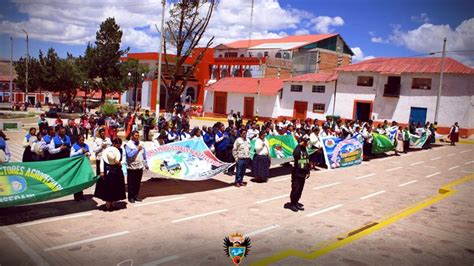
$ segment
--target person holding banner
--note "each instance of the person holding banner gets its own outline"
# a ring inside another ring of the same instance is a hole
[[[2,130],[0,130],[0,163],[4,163],[4,162],[8,163],[10,161],[11,155],[7,142],[8,139]]]
[[[124,175],[122,168],[122,164],[125,157],[123,153],[123,149],[121,147],[123,141],[119,138],[113,139],[113,146],[109,147],[105,150],[100,158],[100,178],[96,185],[94,196],[99,198],[106,202],[106,207],[107,211],[112,211],[117,207],[113,204],[118,201],[126,199]]]
[[[268,141],[266,138],[266,134],[264,131],[260,131],[257,138],[255,142],[255,155],[253,159],[252,171],[255,178],[255,182],[260,183],[264,183],[268,181],[269,173],[269,169],[271,164],[269,152],[270,152],[270,149]]]
[[[232,154],[236,162],[236,166],[235,181],[234,185],[237,187],[244,186],[247,184],[243,182],[243,178],[247,167],[247,163],[250,157],[250,143],[246,136],[247,132],[246,129],[242,129],[240,133],[242,134],[237,138],[235,142],[232,150]]]
[[[108,147],[112,145],[112,143],[110,139],[106,137],[105,130],[104,128],[100,128],[98,132],[98,137],[94,140],[93,145],[93,152],[95,153],[96,161],[96,174],[98,175],[100,172],[100,159],[102,155],[102,152]]]
[[[403,134],[402,132],[403,138],[403,151],[404,153],[408,153],[410,142],[410,133],[409,128],[407,125],[403,130]]]
[[[47,133],[48,134],[44,135],[43,140],[45,142],[44,151],[44,155],[43,160],[51,160],[51,156],[49,152],[49,146],[52,140],[56,134],[55,129],[53,126],[50,126],[47,131]]]
[[[226,160],[226,153],[228,141],[228,134],[229,133],[225,132],[225,128],[224,124],[220,124],[215,136],[215,150],[216,156],[220,161],[225,162]]]
[[[72,146],[70,154],[70,157],[84,155],[88,158],[90,156],[89,147],[84,141],[85,141],[85,139],[84,135],[79,135],[76,143]],[[83,191],[81,191],[74,194],[74,200],[76,201],[85,200],[84,196],[83,195]]]
[[[448,136],[450,140],[451,144],[451,146],[455,146],[455,143],[459,141],[459,129],[458,122],[455,122],[453,126],[451,127],[450,132]]]
[[[372,126],[371,126],[367,124],[365,127],[365,128],[362,133],[362,137],[364,138],[363,151],[364,162],[365,161],[369,161],[372,155],[372,143],[373,139]]]
[[[294,212],[300,211],[304,211],[304,204],[299,203],[302,193],[306,179],[309,178],[310,172],[309,156],[307,151],[308,139],[303,137],[298,140],[298,146],[293,150],[294,165],[291,176],[291,185],[290,202],[285,204],[284,207],[293,211]]]
[[[30,139],[33,140],[32,138],[37,138],[35,137],[36,133],[36,128],[32,127],[31,127],[28,134],[25,137],[23,143],[23,147],[25,148],[23,153],[22,162],[29,162],[34,161],[33,156],[34,156],[31,150],[31,146],[32,142],[30,142]]]
[[[51,160],[61,159],[70,157],[71,143],[70,137],[66,135],[66,129],[62,126],[58,126],[58,134],[52,139],[50,144],[49,145],[49,152],[51,156]]]
[[[132,132],[132,139],[125,144],[125,148],[127,167],[127,174],[128,196],[128,201],[131,203],[135,203],[135,201],[143,201],[138,198],[139,193],[143,174],[143,170],[148,168],[145,150],[139,140],[139,132],[137,131]]]

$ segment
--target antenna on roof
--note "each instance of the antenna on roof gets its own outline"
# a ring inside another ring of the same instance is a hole
[[[254,2],[254,0],[251,0],[251,9],[250,20],[249,31],[248,48],[250,48],[252,33],[253,16]]]

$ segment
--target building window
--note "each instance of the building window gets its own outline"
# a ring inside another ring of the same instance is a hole
[[[212,77],[210,78],[214,79],[217,79],[218,75],[218,71],[216,68],[212,73]]]
[[[238,57],[238,53],[236,52],[225,52],[224,57],[228,58],[231,57]]]
[[[283,95],[283,90],[284,89],[280,90],[279,96],[280,100],[282,99]]]
[[[325,104],[318,103],[314,103],[313,106],[313,112],[316,113],[324,113],[325,111]]]
[[[283,55],[283,59],[288,59],[286,60],[290,59],[290,53],[288,52],[284,52]]]
[[[373,77],[369,76],[359,76],[357,80],[357,86],[367,86],[369,87],[373,86]]]
[[[252,74],[250,70],[248,69],[246,69],[243,74],[244,77],[252,77]]]
[[[240,70],[239,69],[235,69],[233,72],[233,77],[240,77],[240,76],[239,73],[240,75]]]
[[[277,52],[275,56],[275,58],[282,58],[282,54],[279,52]]]
[[[246,56],[243,54],[240,55],[241,58]]]
[[[325,93],[325,86],[323,85],[313,85],[312,88],[312,92],[315,93]]]
[[[186,95],[185,100],[187,102],[194,102],[195,100],[195,89],[192,87],[188,87],[186,91]]]
[[[229,73],[227,69],[225,69],[221,71],[221,78],[228,77],[229,77]]]
[[[413,78],[412,85],[412,89],[419,89],[430,90],[431,88],[431,78]]]
[[[303,88],[303,86],[301,85],[291,85],[290,91],[295,92],[302,92]]]

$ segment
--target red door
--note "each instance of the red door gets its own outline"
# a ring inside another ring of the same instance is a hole
[[[214,95],[214,113],[219,114],[226,115],[227,95],[227,93],[225,92],[215,92]]]
[[[294,110],[293,117],[297,119],[303,120],[306,119],[308,103],[307,102],[295,101],[294,104]]]
[[[254,97],[244,97],[244,101],[243,114],[245,118],[253,118],[254,114]]]

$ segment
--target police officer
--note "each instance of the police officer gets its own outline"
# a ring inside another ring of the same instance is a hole
[[[294,149],[293,153],[294,161],[294,165],[291,177],[291,181],[292,181],[290,197],[291,202],[285,204],[284,207],[291,210],[295,212],[304,210],[303,205],[299,201],[301,197],[305,182],[305,180],[309,177],[310,173],[309,156],[306,148],[308,143],[308,139],[304,137],[300,137],[298,141],[298,146]]]

